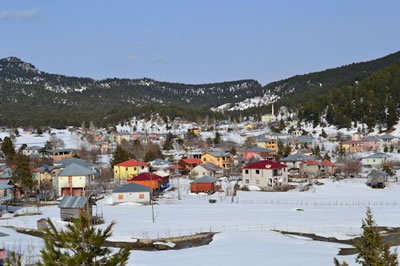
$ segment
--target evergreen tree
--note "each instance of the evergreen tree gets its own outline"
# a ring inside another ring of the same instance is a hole
[[[325,153],[324,157],[322,158],[325,160],[326,160],[330,161],[331,159],[328,153],[329,152]]]
[[[283,152],[283,156],[286,157],[290,155],[292,150],[291,146],[288,144],[284,147]]]
[[[18,153],[14,156],[13,161],[14,167],[12,175],[12,179],[15,183],[20,185],[24,191],[30,191],[33,189],[36,184],[37,183],[33,180],[32,175],[30,168],[30,160],[29,156],[23,155],[22,153]]]
[[[389,244],[385,244],[383,238],[379,235],[378,229],[376,225],[370,208],[367,208],[367,217],[362,222],[362,227],[363,232],[360,238],[356,243],[356,249],[358,253],[356,258],[356,262],[364,266],[398,266],[397,253],[391,253],[389,249]]]
[[[169,150],[173,149],[172,140],[173,142],[173,135],[170,133],[168,133],[166,137],[166,139],[163,146],[163,150]]]
[[[321,136],[323,138],[327,138],[327,133],[323,130],[325,129],[322,129]]]
[[[280,156],[283,156],[284,152],[284,145],[280,139],[278,142],[278,150],[277,154]]]
[[[111,161],[110,162],[112,168],[115,165],[128,160],[134,158],[135,156],[124,149],[119,145],[118,145],[114,153],[113,152],[113,157]]]
[[[50,150],[53,149],[53,146],[51,142],[50,141],[46,141],[44,149],[46,150]]]
[[[230,151],[230,152],[232,155],[236,155],[237,153],[237,151],[235,147],[233,145]]]
[[[6,157],[7,163],[8,164],[10,164],[13,160],[13,158],[16,152],[12,141],[9,137],[5,137],[3,141],[1,146],[1,150]]]
[[[221,138],[221,136],[219,132],[217,131],[216,130],[214,141],[213,140],[214,144],[215,145],[216,145],[220,144]]]
[[[348,263],[345,262],[341,263],[335,258],[334,257],[334,262],[335,266],[349,266]]]
[[[105,242],[107,238],[111,237],[114,224],[113,221],[104,231],[96,228],[90,224],[90,219],[84,215],[82,213],[79,219],[74,219],[71,223],[66,226],[66,230],[58,230],[50,219],[47,220],[49,227],[45,229],[44,240],[45,246],[41,251],[41,258],[37,264],[38,266],[63,265],[80,265],[84,266],[95,265],[101,266],[102,265],[126,265],[130,254],[130,249],[122,248],[118,251],[113,253],[111,249],[105,246]]]

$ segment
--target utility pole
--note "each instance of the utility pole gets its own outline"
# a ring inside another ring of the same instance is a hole
[[[154,213],[153,198],[153,192],[152,177],[152,173],[150,169],[149,168],[150,178],[150,184],[151,188],[150,197],[150,201],[152,213],[152,223],[156,222],[155,221]]]

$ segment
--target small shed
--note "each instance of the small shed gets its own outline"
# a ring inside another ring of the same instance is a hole
[[[114,204],[119,203],[129,202],[145,204],[149,204],[150,202],[150,198],[151,188],[139,184],[133,183],[128,183],[114,189],[112,193],[112,197],[113,201]]]
[[[369,175],[368,174],[367,185],[370,186],[372,188],[383,188],[386,186],[387,178],[387,173],[383,171],[373,169]]]
[[[42,218],[38,220],[37,221],[37,229],[40,230],[44,230],[48,228],[48,223],[47,219],[43,218]]]
[[[211,194],[216,192],[218,188],[217,187],[216,185],[217,179],[214,178],[209,176],[204,176],[200,178],[195,180],[190,183],[190,191],[193,193],[199,193],[201,192]]]
[[[92,212],[92,209],[91,204],[87,205],[87,201],[86,197],[80,196],[64,196],[59,205],[61,219],[64,221],[71,221],[71,219],[79,218],[81,212],[88,212],[91,216]]]

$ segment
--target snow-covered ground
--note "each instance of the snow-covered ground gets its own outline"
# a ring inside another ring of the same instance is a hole
[[[364,186],[365,179],[353,179],[336,182],[323,179],[324,185],[316,186],[305,192],[294,191],[269,193],[265,192],[240,192],[232,204],[231,197],[227,197],[223,193],[210,196],[187,194],[188,180],[181,180],[182,201],[177,199],[177,191],[170,192],[155,205],[156,223],[151,223],[151,207],[132,204],[110,205],[111,199],[107,197],[99,203],[99,210],[103,211],[106,222],[102,227],[114,220],[116,224],[113,231],[113,240],[134,241],[135,238],[152,238],[185,235],[205,231],[219,231],[210,245],[183,250],[155,252],[133,251],[130,259],[133,265],[206,265],[293,265],[299,262],[303,265],[330,265],[339,248],[346,245],[317,242],[308,239],[281,235],[270,230],[276,229],[315,233],[326,236],[334,236],[340,238],[349,238],[360,232],[361,219],[364,218],[367,204],[371,206],[378,224],[385,226],[399,226],[400,214],[398,210],[400,206],[400,184],[393,183],[383,190],[374,190]],[[36,228],[36,221],[43,217],[50,217],[60,228],[66,224],[60,220],[58,206],[41,207],[42,216],[23,216],[0,221],[0,226],[7,225]],[[354,266],[354,257],[340,257]],[[16,239],[23,239],[26,237],[12,232]],[[210,198],[218,199],[216,204],[207,203]],[[37,240],[34,245],[41,246]],[[5,229],[0,228],[3,233]]]

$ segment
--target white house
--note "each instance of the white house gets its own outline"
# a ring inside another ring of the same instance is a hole
[[[270,189],[289,184],[288,183],[288,178],[287,165],[272,161],[268,160],[264,160],[245,166],[242,171],[244,185],[251,186],[256,186],[262,189]]]
[[[95,173],[96,172],[89,169],[79,165],[73,163],[68,166],[61,171],[58,175],[54,177],[53,181],[53,185],[57,192],[57,195],[63,196],[66,195],[75,196],[79,196],[84,195],[85,190],[86,190],[90,183],[90,181]]]
[[[151,188],[139,184],[133,183],[128,183],[114,189],[112,193],[113,204],[128,202],[138,203],[145,204],[149,204],[150,202],[150,198]]]
[[[223,174],[223,169],[216,165],[212,163],[204,163],[206,164],[201,164],[193,168],[190,172],[191,176],[193,176],[196,178],[200,178],[204,176],[210,176],[216,178],[221,177]]]

